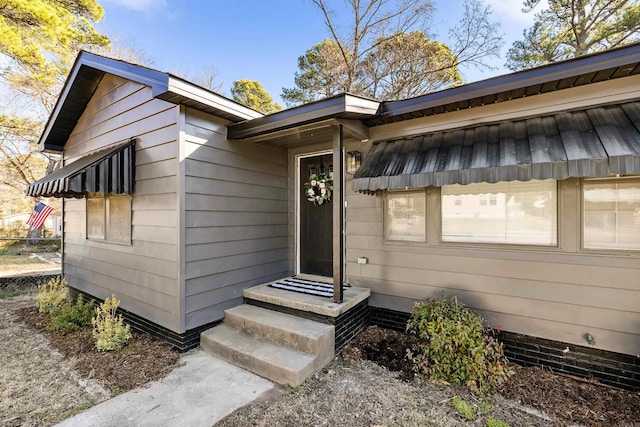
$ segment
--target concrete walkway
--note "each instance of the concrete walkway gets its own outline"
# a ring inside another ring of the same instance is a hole
[[[57,425],[62,427],[145,426],[211,426],[235,410],[253,401],[262,395],[274,389],[273,383],[218,359],[199,350],[194,350],[182,356],[179,361],[185,365],[176,369],[163,379],[149,384],[146,388],[132,390],[93,407]]]

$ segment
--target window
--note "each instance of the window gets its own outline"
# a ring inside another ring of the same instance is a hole
[[[494,184],[482,183],[443,186],[441,190],[442,206],[442,242],[463,242],[553,246],[557,244],[557,185],[555,180],[545,180],[543,181],[513,182],[503,182]]]
[[[124,243],[129,244],[131,240],[131,196],[127,195],[114,195],[92,194],[87,197],[87,238],[94,240],[103,240],[115,243]]]
[[[103,196],[95,197],[97,196],[87,197],[87,238],[92,239],[105,239],[105,199]]]
[[[640,250],[640,180],[635,179],[619,180],[584,180],[583,185],[583,242],[584,248],[591,249]]]
[[[107,240],[113,242],[129,243],[131,239],[131,196],[109,196],[107,199],[108,210],[107,211]]]
[[[425,192],[398,192],[387,193],[387,203],[385,228],[386,232],[386,239],[390,240],[409,241],[424,242],[426,237],[425,214]]]

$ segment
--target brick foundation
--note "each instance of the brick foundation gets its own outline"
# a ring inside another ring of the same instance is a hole
[[[505,353],[509,360],[515,363],[526,366],[544,366],[554,371],[586,378],[593,378],[605,384],[634,391],[640,391],[640,357],[607,351],[519,334],[503,331],[497,336],[504,345]],[[404,331],[406,323],[409,317],[409,313],[370,307],[370,324],[386,328]]]
[[[602,383],[634,391],[640,391],[640,357],[612,352],[519,334],[502,331],[498,336],[504,346],[506,355],[512,362],[526,366],[544,366],[554,371],[587,378],[595,378]],[[337,317],[324,316],[274,305],[254,300],[246,300],[247,303],[295,315],[335,326],[335,352],[339,353],[354,337],[369,325],[374,325],[404,332],[409,313],[368,306],[368,300],[363,301],[348,311]],[[168,343],[181,352],[198,347],[201,332],[220,323],[214,322],[179,334],[125,310],[119,309],[125,320],[136,330],[148,333]],[[74,299],[80,292],[88,298],[96,298],[71,288]]]
[[[181,353],[200,346],[200,333],[222,322],[221,321],[213,322],[187,331],[183,333],[177,333],[126,310],[118,308],[118,313],[122,315],[124,320],[136,331],[147,333],[169,344]],[[98,305],[102,300],[86,293],[70,287],[71,295],[75,300],[78,294],[82,294],[87,300],[94,299]]]
[[[524,335],[507,332],[501,332],[498,337],[503,342],[506,356],[513,362],[526,366],[545,366],[554,371],[586,378],[593,378],[605,384],[634,391],[640,391],[640,357],[607,351],[585,346],[581,346]]]
[[[345,348],[352,339],[353,339],[369,325],[369,311],[368,300],[364,300],[346,312],[338,316],[335,320],[335,351],[338,353]]]

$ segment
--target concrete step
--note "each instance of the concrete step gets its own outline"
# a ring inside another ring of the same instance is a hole
[[[295,386],[302,384],[306,378],[313,374],[316,369],[317,361],[317,356],[312,355],[277,344],[223,323],[202,333],[200,343],[201,347],[206,351],[231,363],[248,370],[277,383]]]
[[[247,304],[243,304],[225,311],[224,324],[234,327],[258,336],[268,341],[279,344],[310,354],[318,356],[319,369],[330,361],[334,354],[334,346],[335,326],[291,315]]]

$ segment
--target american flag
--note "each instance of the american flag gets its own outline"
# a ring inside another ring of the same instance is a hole
[[[46,219],[53,209],[43,203],[40,202],[36,204],[34,209],[26,223],[26,224],[31,226],[36,229],[38,229],[42,227]]]

